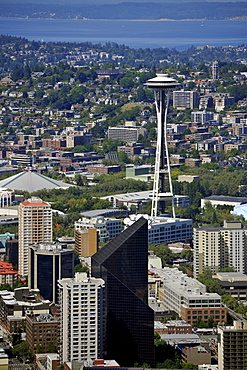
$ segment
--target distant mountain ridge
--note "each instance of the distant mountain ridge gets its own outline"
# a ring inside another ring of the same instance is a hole
[[[69,5],[79,5],[84,6],[95,5],[113,4],[126,3],[150,3],[150,0],[131,0],[133,1],[127,0],[105,0],[103,4],[102,4],[102,0],[71,0]],[[215,2],[219,3],[226,2],[236,2],[232,0],[190,0],[189,2],[198,3],[210,3]],[[62,5],[66,5],[68,4],[68,0],[50,0],[48,4],[57,4],[58,6]],[[48,0],[28,0],[27,2],[35,4],[47,4]],[[23,3],[23,0],[9,0],[8,3],[17,4]],[[188,3],[188,1],[189,0],[173,0],[172,3]],[[169,0],[168,1],[160,0],[155,0],[155,3],[169,3]],[[0,4],[1,3],[5,4],[6,0],[0,0]],[[243,0],[240,2],[247,2],[247,0]]]
[[[178,20],[187,19],[223,20],[228,19],[247,19],[247,2],[204,2],[170,3],[144,2],[140,3],[134,2],[126,2],[115,4],[88,5],[78,4],[62,5],[56,4],[18,3],[12,3],[0,3],[0,11],[1,17],[39,18],[60,19],[110,19],[114,20],[121,19],[142,19],[148,20],[171,19]]]

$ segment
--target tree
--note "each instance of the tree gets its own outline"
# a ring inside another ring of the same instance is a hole
[[[9,286],[11,285],[7,283],[5,284],[1,284],[0,286],[0,290],[5,290],[12,291],[13,290],[11,286]]]
[[[119,153],[118,151],[118,155],[119,161],[124,162],[126,164],[127,164],[131,163],[131,161],[128,156],[127,153],[120,151]]]
[[[14,322],[14,324],[12,328],[13,332],[13,333],[17,333],[17,331],[18,327],[16,322]]]
[[[144,101],[146,98],[146,93],[142,86],[141,86],[137,89],[136,100],[139,102]]]
[[[179,360],[175,361],[172,359],[166,359],[165,361],[161,363],[157,363],[156,367],[158,368],[167,369],[178,369],[180,366],[180,362]]]
[[[14,284],[14,289],[27,286],[27,283],[24,283],[19,280],[16,280]]]
[[[137,209],[135,205],[131,205],[130,208],[131,212],[137,213],[136,212]]]
[[[53,343],[49,342],[47,345],[47,352],[50,353],[56,353],[57,351],[57,346]]]
[[[227,267],[220,269],[219,272],[236,272],[236,269],[233,267]]]
[[[212,215],[212,217],[211,224],[217,226],[218,226],[218,221],[216,211],[214,208]]]
[[[187,259],[192,260],[193,258],[193,250],[189,248],[184,248],[181,253],[181,257]]]
[[[208,268],[206,268],[203,273],[198,275],[198,280],[206,286],[208,292],[214,293],[218,293],[219,295],[223,295],[225,291],[224,290],[221,286],[218,279],[212,278],[212,273],[210,269]]]
[[[12,345],[14,346],[20,343],[21,341],[21,332],[20,328],[17,328],[15,333],[14,331],[12,334]]]
[[[84,185],[82,177],[80,174],[76,174],[75,179],[76,181],[76,185],[79,186],[83,186]]]
[[[109,201],[102,199],[98,199],[98,200],[94,205],[92,208],[96,210],[97,209],[107,209],[112,207],[112,203]]]
[[[79,264],[76,264],[74,268],[74,272],[76,273],[77,272],[81,273],[79,272],[88,272],[88,268],[86,266],[82,266],[79,262]]]
[[[211,328],[217,326],[217,322],[216,324],[215,322],[211,316],[208,318],[208,322],[207,323],[209,328]]]
[[[13,72],[11,76],[12,80],[16,82],[18,80],[23,78],[24,74],[24,73],[21,69],[16,66],[13,71]]]
[[[198,366],[191,363],[183,363],[181,365],[183,370],[184,369],[191,369],[189,370],[194,369],[198,369]]]
[[[179,368],[180,358],[177,351],[176,352],[175,348],[166,343],[165,341],[161,339],[160,335],[157,333],[154,334],[155,355],[156,363],[156,367],[161,368]],[[177,365],[174,367],[168,367],[170,366],[174,366],[175,363]]]
[[[170,262],[173,258],[173,254],[172,252],[167,245],[161,244],[159,245],[152,245],[151,247],[154,252],[157,256],[161,258],[163,266]]]
[[[243,84],[238,84],[232,85],[227,87],[227,92],[229,92],[231,96],[233,96],[235,99],[237,101],[245,98],[247,94],[247,84],[245,83]]]
[[[146,363],[140,363],[142,364],[138,363],[134,363],[134,368],[143,368],[144,369],[152,367],[148,364]]]
[[[29,65],[28,62],[25,66],[24,73],[24,79],[27,80],[31,78],[31,70]]]
[[[200,157],[199,151],[196,149],[192,149],[190,153],[190,155],[192,158],[199,159]]]
[[[105,137],[105,132],[106,130],[105,126],[101,125],[103,126],[96,125],[90,129],[90,133],[92,133],[93,137],[96,138],[101,138]]]
[[[203,328],[207,327],[206,321],[205,323],[201,318],[197,318],[195,323],[195,327],[199,328]]]
[[[244,303],[240,303],[239,305],[235,310],[235,312],[239,313],[243,315],[245,315],[247,311],[247,307],[242,304]]]
[[[85,73],[80,69],[79,69],[76,74],[75,77],[75,79],[80,81],[82,83],[87,81],[87,77]]]
[[[17,344],[13,347],[12,352],[13,354],[20,355],[22,357],[27,358],[25,359],[32,357],[32,353],[31,353],[29,345],[26,341],[22,341],[21,343]]]
[[[134,164],[138,164],[138,165],[143,163],[143,161],[140,157],[136,157],[134,160]]]
[[[146,147],[150,147],[150,143],[149,139],[145,137],[141,134],[139,134],[138,139],[138,141],[137,142],[142,144]]]
[[[228,294],[224,294],[223,296],[222,294],[222,302],[230,308],[234,310],[235,310],[238,305],[238,303],[237,299],[236,299],[232,297]]]
[[[74,104],[79,103],[83,103],[84,99],[84,97],[85,89],[81,87],[77,86],[77,87],[72,88],[70,92],[71,98],[71,103]]]
[[[41,344],[39,342],[36,346],[36,349],[35,350],[37,354],[43,353],[44,351],[44,350]]]
[[[123,141],[122,141],[119,139],[111,139],[106,138],[103,143],[103,150],[106,152],[115,152],[117,150],[117,146],[123,145]]]
[[[134,82],[132,78],[130,77],[124,77],[122,78],[121,78],[119,82],[121,86],[125,89],[129,89],[133,87],[134,86]]]

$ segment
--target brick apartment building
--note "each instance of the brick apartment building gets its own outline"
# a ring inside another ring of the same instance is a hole
[[[88,172],[91,173],[103,174],[116,173],[121,171],[121,170],[120,166],[115,165],[111,166],[97,165],[89,165],[87,168]]]
[[[39,314],[35,315],[26,315],[26,340],[29,345],[32,352],[36,352],[37,347],[41,347],[43,353],[49,352],[51,348],[51,344],[56,348],[58,341],[59,325],[59,321],[55,319],[52,315],[48,314]]]

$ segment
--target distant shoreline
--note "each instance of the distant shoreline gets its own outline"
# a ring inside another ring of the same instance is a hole
[[[34,20],[42,20],[63,21],[108,21],[106,22],[113,21],[117,21],[122,22],[120,21],[138,22],[136,21],[145,22],[206,22],[223,21],[221,22],[227,21],[225,22],[232,21],[245,21],[247,20],[247,16],[224,19],[209,19],[205,18],[199,19],[171,19],[167,18],[153,19],[122,19],[116,18],[118,19],[113,19],[95,18],[97,19],[91,18],[49,18],[21,17],[8,17],[0,16],[0,19],[13,19]]]
[[[223,46],[231,45],[236,46],[243,45],[247,45],[247,20],[239,21],[204,21],[204,19],[199,19],[192,21],[153,21],[131,20],[125,21],[100,19],[88,19],[87,21],[71,20],[45,19],[20,19],[16,18],[2,18],[0,30],[0,34],[26,38],[30,40],[49,42],[87,42],[103,44],[110,42],[120,45],[124,44],[132,48],[176,48],[179,50],[185,50],[191,46],[199,46],[206,45]]]

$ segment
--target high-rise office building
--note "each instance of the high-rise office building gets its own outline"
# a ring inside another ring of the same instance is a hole
[[[91,269],[92,276],[99,278],[103,278],[105,282],[105,300],[103,336],[103,358],[108,359],[114,358],[121,366],[133,366],[135,362],[140,364],[147,363],[154,367],[154,344],[153,340],[154,324],[154,314],[152,309],[148,305],[148,220],[141,218],[121,233],[113,240],[99,250],[91,259],[92,264]]]
[[[29,246],[29,258],[28,281],[28,286],[32,289],[39,289],[43,298],[55,303],[58,299],[57,284],[57,280],[64,278],[72,278],[74,275],[74,253],[72,249],[62,249],[62,246],[58,244],[43,243]]]
[[[88,278],[86,273],[76,273],[75,278],[69,279],[62,279],[58,281],[60,314],[60,354],[62,362],[77,360],[97,359],[102,357],[101,350],[102,338],[101,340],[103,320],[103,299],[104,283],[103,279],[92,278]],[[119,337],[123,334],[119,332]]]
[[[247,321],[234,321],[232,326],[218,326],[218,370],[245,370],[247,365]]]
[[[21,276],[26,276],[28,273],[28,247],[33,244],[38,243],[52,243],[52,212],[50,204],[46,202],[44,202],[39,198],[31,198],[21,203],[19,207],[19,245],[18,266],[18,270]]]
[[[188,108],[193,109],[198,107],[199,101],[199,95],[197,91],[190,91],[181,90],[177,91],[173,91],[173,107],[177,109],[184,109]]]
[[[16,266],[18,266],[18,235],[8,238],[5,243],[6,251],[6,260]]]
[[[205,268],[210,268],[213,272],[217,272],[219,269],[227,267],[233,267],[238,272],[247,273],[247,230],[242,228],[241,222],[234,222],[224,221],[224,227],[205,227],[195,228],[193,233],[194,259],[194,276],[196,277],[203,272]]]

